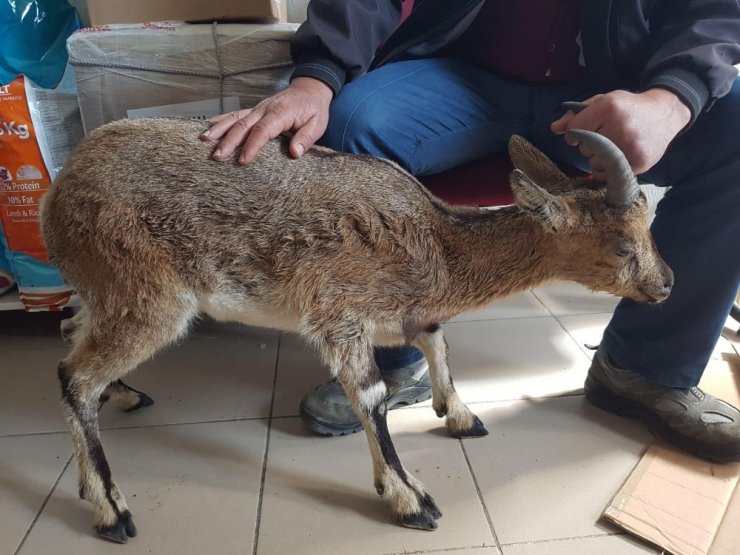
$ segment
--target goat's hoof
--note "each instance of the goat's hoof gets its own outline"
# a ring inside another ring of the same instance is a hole
[[[129,537],[135,537],[137,534],[137,530],[134,524],[131,513],[129,511],[125,511],[114,525],[97,528],[98,534],[102,537],[117,543],[126,543]]]
[[[400,524],[405,527],[423,530],[435,530],[438,526],[433,516],[422,509],[422,512],[405,515],[400,515],[398,518]]]
[[[75,324],[71,322],[71,318],[62,321],[60,325],[60,334],[63,341],[69,344],[73,343],[72,342],[72,338],[77,328]]]
[[[473,421],[471,426],[467,429],[458,430],[454,430],[450,429],[451,435],[456,438],[463,438],[482,437],[488,435],[488,432],[482,422],[477,416],[473,415]]]
[[[80,484],[78,490],[78,494],[80,499],[83,500],[87,500],[86,486],[84,484]]]
[[[443,404],[442,406],[438,408],[434,408],[437,418],[441,418],[447,415],[448,411],[446,404]]]
[[[432,497],[427,493],[422,494],[424,495],[419,494],[419,501],[423,509],[431,515],[435,520],[440,518],[443,516],[441,511]]]
[[[140,409],[146,407],[150,406],[154,404],[154,400],[146,394],[142,392],[139,392],[139,401],[134,405],[124,409],[125,412],[132,412]]]

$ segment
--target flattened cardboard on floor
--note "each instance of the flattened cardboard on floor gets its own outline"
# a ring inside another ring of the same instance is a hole
[[[95,27],[108,24],[129,23],[143,23],[155,21],[184,21],[193,22],[224,21],[287,22],[287,0],[124,0],[87,0],[87,4],[91,25]]]
[[[737,555],[740,551],[740,463],[726,465],[712,464],[660,443],[650,447],[624,485],[604,511],[604,517],[630,532],[659,546],[676,555]],[[740,407],[740,371],[736,368],[734,372],[728,366],[717,368],[722,363],[713,365],[700,386],[705,390]]]

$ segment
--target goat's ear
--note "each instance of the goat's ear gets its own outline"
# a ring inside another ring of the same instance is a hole
[[[510,184],[516,203],[520,209],[542,223],[547,230],[558,232],[566,230],[569,224],[568,208],[561,198],[551,194],[533,182],[522,172],[515,169],[510,176]]]
[[[510,157],[515,167],[540,186],[551,191],[568,188],[570,180],[549,158],[525,139],[517,135],[513,135],[510,139],[508,147]]]

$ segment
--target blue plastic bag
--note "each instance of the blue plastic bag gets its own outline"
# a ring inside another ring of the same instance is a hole
[[[38,85],[48,89],[55,88],[63,76],[68,57],[66,47],[66,40],[81,24],[76,10],[65,0],[0,0],[0,85],[6,85],[22,74],[28,77]]]

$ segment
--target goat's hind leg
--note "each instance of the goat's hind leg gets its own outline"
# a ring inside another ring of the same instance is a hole
[[[338,343],[323,342],[322,351],[332,370],[344,388],[366,431],[373,461],[375,487],[378,494],[390,500],[394,519],[403,526],[427,530],[437,529],[436,520],[443,515],[432,498],[425,490],[423,484],[406,471],[399,459],[389,433],[386,421],[387,408],[385,403],[386,387],[375,364],[370,343],[362,338]]]
[[[460,399],[454,387],[448,364],[448,347],[441,328],[435,328],[420,332],[414,339],[413,344],[419,348],[427,359],[432,383],[433,397],[433,407],[438,417],[446,416],[446,425],[451,435],[458,438],[467,437],[477,437],[486,436],[488,432],[481,421]]]
[[[154,404],[153,399],[146,394],[127,385],[121,379],[112,381],[100,397],[100,407],[104,403],[111,399],[117,402],[122,410],[126,412],[131,412]],[[88,324],[89,312],[88,307],[83,305],[72,317],[64,320],[60,324],[60,332],[63,340],[69,344],[73,344],[80,335],[82,327]]]
[[[62,390],[62,401],[71,429],[79,471],[79,496],[93,503],[95,510],[95,527],[100,535],[115,542],[124,543],[128,538],[136,535],[136,529],[123,495],[112,479],[112,474],[102,447],[98,425],[98,406],[100,398],[106,388],[175,338],[186,326],[189,315],[180,315],[166,322],[163,317],[143,328],[140,321],[135,323],[126,321],[115,322],[105,321],[104,325],[86,327],[81,337],[76,340],[72,351],[68,357],[59,364],[58,372]]]

